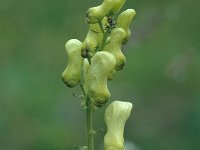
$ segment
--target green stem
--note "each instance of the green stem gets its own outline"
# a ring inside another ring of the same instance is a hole
[[[100,27],[102,33],[104,34],[104,29],[101,21],[98,22],[98,23]]]
[[[105,30],[107,31],[103,34],[102,44],[101,42],[100,51],[102,51],[103,50],[106,44],[106,42],[109,32],[109,30]]]
[[[90,98],[87,96],[86,99],[86,117],[87,129],[86,127],[87,131],[87,146],[88,150],[94,150],[94,141],[93,136],[94,134],[92,120],[92,106]]]
[[[87,95],[84,89],[83,84],[80,84],[81,89],[84,97],[85,102],[86,101],[85,105],[86,103],[86,133],[87,131],[86,135],[87,145],[87,150],[94,150],[94,132],[93,128],[92,115],[92,104],[91,100]]]

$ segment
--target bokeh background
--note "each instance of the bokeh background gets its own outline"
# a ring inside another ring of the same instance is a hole
[[[66,41],[72,38],[76,38],[83,41],[88,30],[88,26],[84,21],[85,13],[88,8],[100,4],[102,0],[5,0],[0,0],[0,150],[72,150],[79,145],[84,145],[85,141],[85,112],[81,110],[79,98],[73,97],[73,93],[77,95],[80,94],[79,88],[69,89],[61,81],[60,76],[67,64],[67,57],[64,46]],[[137,0],[128,0],[122,9],[133,8],[138,12],[130,27],[133,34],[128,44],[122,48],[127,58],[127,64],[123,71],[118,72],[114,80],[108,84],[113,99],[132,102],[134,106],[133,112],[126,125],[125,132],[125,140],[127,144],[128,150],[184,150],[199,149],[200,131],[200,46],[199,38],[200,22],[199,17],[200,11],[199,7],[200,1],[176,0],[168,0],[164,1],[160,0]],[[103,113],[105,108],[95,111],[94,118],[96,131],[95,140],[96,150],[101,150],[103,139],[106,129],[103,119]]]

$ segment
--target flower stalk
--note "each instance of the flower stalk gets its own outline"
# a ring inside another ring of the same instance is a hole
[[[86,140],[87,138],[87,146],[88,150],[94,150],[94,137],[95,131],[93,129],[93,121],[91,120],[93,120],[92,116],[93,118],[93,113],[92,104],[90,99],[87,95],[86,100],[86,124],[87,128],[86,126],[87,135]]]
[[[132,19],[136,14],[134,9],[129,9],[119,14],[119,12],[126,0],[104,0],[102,4],[96,7],[89,8],[86,14],[86,21],[89,25],[89,29],[85,39],[83,42],[76,39],[69,40],[65,45],[68,56],[68,64],[62,75],[62,79],[67,86],[71,88],[79,84],[82,92],[82,107],[86,115],[86,145],[79,148],[79,150],[94,150],[94,139],[95,131],[93,128],[93,114],[94,108],[99,108],[104,107],[111,96],[107,84],[107,80],[112,80],[116,72],[122,70],[126,62],[126,59],[120,46],[127,43],[131,35],[131,32],[129,26]],[[128,102],[115,101],[109,105],[105,113],[105,120],[107,127],[107,132],[104,138],[104,146],[105,150],[124,150],[124,141],[123,136],[125,123],[129,116],[132,108],[132,104]]]

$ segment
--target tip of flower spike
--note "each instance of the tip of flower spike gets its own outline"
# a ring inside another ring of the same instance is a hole
[[[92,7],[91,9],[90,7],[86,13],[86,15],[85,22],[89,24],[93,24],[98,23],[101,19],[102,18],[98,18],[96,14],[97,14],[96,9],[96,7]]]
[[[134,16],[136,15],[136,11],[133,9],[128,9],[124,12],[126,12],[131,15]]]

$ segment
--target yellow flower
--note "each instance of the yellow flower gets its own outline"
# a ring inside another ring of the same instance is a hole
[[[99,26],[99,24],[90,24],[89,30],[85,39],[82,46],[82,56],[86,58],[89,57],[91,58],[95,53],[96,48],[99,46],[102,41],[103,35],[103,34]],[[87,53],[89,54],[86,54]],[[88,55],[90,56],[87,56]]]
[[[66,47],[66,51],[68,55],[68,63],[66,68],[62,74],[62,76],[61,76],[65,84],[69,87],[73,87],[79,83],[80,81],[81,74],[82,70],[83,58],[82,59],[81,54],[82,42],[76,39],[72,39],[68,41],[65,46]]]
[[[91,99],[94,105],[98,107],[100,107],[107,102],[111,95],[107,87],[107,79],[109,74],[114,68],[116,64],[116,60],[114,56],[111,53],[103,51],[100,51],[96,53],[91,60],[91,63],[89,75],[89,79],[88,84],[89,82],[88,91],[88,95]]]
[[[124,65],[125,65],[126,61],[126,59],[121,50],[121,44],[124,39],[126,35],[126,33],[124,29],[120,28],[114,28],[111,33],[110,38],[110,39],[107,45],[105,46],[104,51],[107,51],[111,53],[115,56],[116,60],[116,64],[115,68],[118,72],[118,70],[122,70]]]
[[[131,30],[130,32],[129,26],[133,18],[136,14],[135,10],[133,9],[127,9],[127,10],[122,12],[118,17],[117,22],[117,27],[119,27],[123,28],[126,32],[126,36],[122,43],[122,44],[126,44],[131,35]]]
[[[107,127],[107,132],[104,138],[104,146],[105,150],[125,150],[124,147],[124,140],[123,136],[124,132],[124,127],[126,122],[130,115],[132,108],[132,104],[128,102],[114,101],[108,107],[105,112],[105,120]]]

